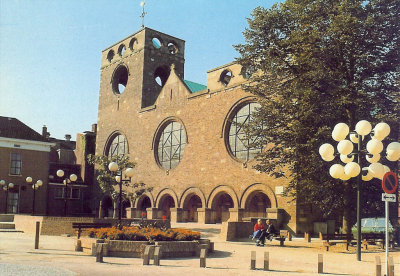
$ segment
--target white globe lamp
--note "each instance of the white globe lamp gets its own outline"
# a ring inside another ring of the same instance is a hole
[[[375,163],[379,161],[381,156],[380,155],[378,152],[377,154],[373,154],[371,158],[369,155],[366,155],[366,160],[370,163]]]
[[[115,162],[111,162],[108,166],[108,167],[110,171],[115,172],[118,170],[118,164]]]
[[[334,178],[338,178],[342,177],[342,176],[344,173],[344,169],[342,165],[338,164],[335,164],[331,166],[329,171],[330,175]]]
[[[344,170],[345,174],[351,176],[349,177],[354,177],[358,175],[360,173],[361,169],[358,163],[354,162],[349,162],[351,163],[346,164],[344,168]]]
[[[367,151],[372,154],[377,154],[381,152],[382,152],[383,148],[383,143],[380,141],[374,138],[373,138],[367,143],[366,147]]]
[[[70,175],[70,180],[74,182],[75,181],[77,180],[77,175],[73,174]]]
[[[343,123],[338,123],[334,128],[332,132],[332,138],[336,141],[340,141],[344,139],[345,139],[349,132],[349,127],[347,124]]]
[[[385,138],[390,134],[390,126],[387,124],[383,122],[381,122],[376,125],[374,129],[374,134],[373,138],[374,138],[381,141]]]
[[[354,133],[351,133],[350,135],[350,139],[353,143],[357,144],[359,140],[358,136]]]
[[[369,165],[369,170],[373,176],[373,177],[377,178],[381,178],[384,174],[384,168],[382,164],[378,163],[373,163]]]
[[[58,177],[63,177],[64,175],[64,171],[62,170],[57,170],[56,174],[57,174]]]
[[[350,157],[347,156],[349,155],[345,155],[341,154],[340,156],[340,160],[344,163],[346,163],[346,164],[353,161],[354,159],[354,155]]]
[[[372,128],[371,123],[365,120],[362,120],[358,122],[355,127],[356,132],[360,135],[364,135],[363,136],[367,135],[371,132]]]
[[[134,172],[133,168],[127,168],[125,171],[125,175],[130,178],[132,178],[134,174]]]
[[[348,140],[343,140],[339,142],[337,146],[338,152],[341,154],[346,155],[350,154],[353,150],[354,147],[352,142]]]

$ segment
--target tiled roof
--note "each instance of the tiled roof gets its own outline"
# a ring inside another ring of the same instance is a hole
[[[16,118],[6,117],[0,116],[0,137],[12,138],[19,139],[29,140],[42,141],[47,141],[40,134],[23,123],[17,119]]]
[[[201,84],[186,80],[184,80],[185,83],[188,88],[190,89],[191,93],[193,93],[201,91],[206,89],[208,87],[206,86]]]

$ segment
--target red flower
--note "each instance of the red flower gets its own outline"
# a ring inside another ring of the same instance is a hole
[[[162,217],[163,222],[164,221],[168,218],[164,215]]]
[[[142,217],[146,217],[146,212],[143,212],[141,213]]]

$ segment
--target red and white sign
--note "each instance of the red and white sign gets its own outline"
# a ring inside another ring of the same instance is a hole
[[[387,172],[384,176],[382,180],[382,188],[384,192],[388,194],[392,194],[396,191],[398,184],[398,179],[395,173],[393,172]]]

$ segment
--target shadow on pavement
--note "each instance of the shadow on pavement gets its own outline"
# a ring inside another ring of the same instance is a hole
[[[233,254],[230,252],[214,250],[215,251],[207,256],[209,258],[224,258],[229,257]]]

